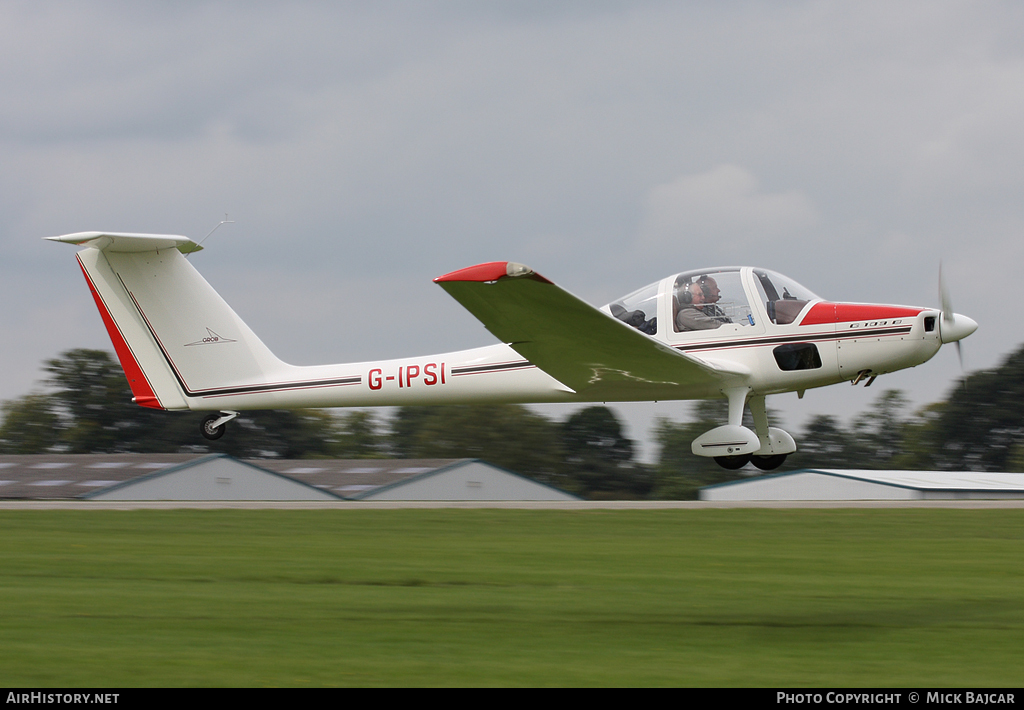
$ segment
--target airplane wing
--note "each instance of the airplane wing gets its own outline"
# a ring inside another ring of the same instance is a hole
[[[594,399],[673,399],[697,396],[717,390],[725,378],[750,374],[732,365],[715,363],[682,353],[635,329],[567,292],[525,266],[509,262],[491,262],[453,272],[434,280],[484,324],[492,333],[546,373],[578,393]]]

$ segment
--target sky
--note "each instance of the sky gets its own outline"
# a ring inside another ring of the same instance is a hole
[[[199,241],[228,216],[192,262],[279,357],[295,364],[360,361],[448,351],[494,343],[484,327],[432,282],[437,275],[487,260],[520,261],[597,306],[676,271],[748,263],[780,271],[827,299],[937,306],[940,260],[955,308],[981,325],[962,346],[967,371],[994,367],[1024,340],[1014,308],[1024,300],[1024,130],[1024,5],[1012,2],[472,2],[0,2],[0,298],[0,401],[41,388],[41,362],[73,347],[111,348],[70,248],[40,238],[90,230],[182,234]],[[816,413],[851,418],[887,388],[903,389],[916,407],[946,397],[962,372],[954,349],[946,347],[928,364],[880,378],[870,389],[841,385],[768,399],[794,434]],[[656,417],[685,420],[688,404],[662,403],[615,406],[651,458],[651,426]],[[559,418],[569,410],[548,405],[537,410]]]

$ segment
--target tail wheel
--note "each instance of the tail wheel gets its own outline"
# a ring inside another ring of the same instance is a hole
[[[746,455],[723,456],[714,457],[715,462],[720,466],[728,470],[738,470],[747,464],[752,458],[750,454],[744,454]]]
[[[214,426],[214,423],[223,416],[215,413],[206,416],[202,421],[199,429],[204,437],[209,440],[216,440],[220,438],[224,435],[226,426],[223,424],[219,426]]]
[[[769,471],[774,470],[781,466],[787,458],[787,454],[777,454],[775,455],[764,456],[752,455],[750,458],[751,463],[760,470]]]

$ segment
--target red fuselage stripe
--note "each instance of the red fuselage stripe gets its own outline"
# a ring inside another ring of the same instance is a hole
[[[916,316],[927,309],[896,306],[869,304],[843,303],[833,303],[821,302],[814,305],[800,323],[801,326],[843,322],[866,321],[899,318],[910,318]]]

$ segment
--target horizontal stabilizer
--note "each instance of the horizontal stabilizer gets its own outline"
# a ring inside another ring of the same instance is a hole
[[[155,251],[174,248],[185,254],[201,250],[201,246],[184,236],[147,234],[94,232],[83,232],[44,238],[48,240],[95,248],[108,253],[135,253]]]
[[[717,389],[723,378],[739,375],[680,352],[597,309],[524,266],[508,262],[493,262],[463,269],[434,280],[476,317],[497,337],[550,376],[581,394],[619,399],[673,398],[684,388],[688,397],[697,388]]]

